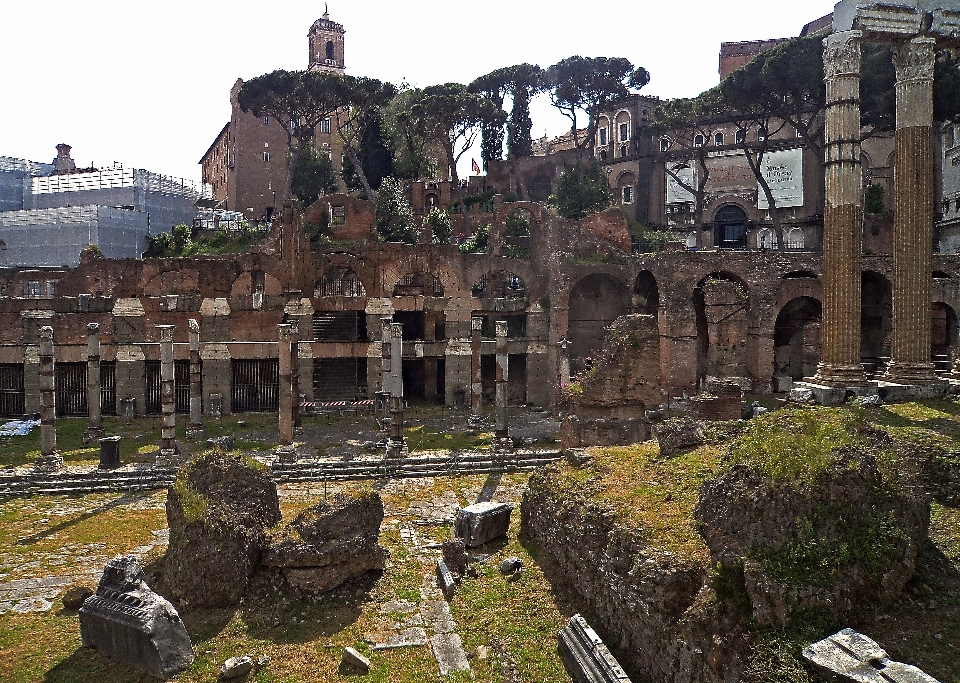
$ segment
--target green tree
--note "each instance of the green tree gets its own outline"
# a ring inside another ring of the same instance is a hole
[[[430,228],[432,235],[433,244],[449,244],[453,231],[451,218],[449,214],[439,207],[433,207],[426,216],[424,222],[426,226]]]
[[[612,102],[625,97],[629,94],[629,88],[640,89],[649,82],[649,73],[641,67],[634,68],[630,61],[624,58],[587,58],[573,55],[548,68],[546,79],[551,89],[551,100],[554,106],[571,121],[571,129],[575,146],[579,149],[584,149],[593,141],[598,123],[598,115],[602,109]],[[588,116],[588,128],[584,141],[579,139],[577,120],[577,111],[585,111]]]
[[[404,84],[398,94],[383,111],[383,122],[388,134],[394,145],[393,177],[414,180],[436,177],[438,163],[433,154],[434,141],[427,127],[427,121],[414,113],[413,104],[419,97],[419,90],[407,88]]]
[[[195,243],[193,239],[193,228],[183,223],[173,227],[170,233],[162,232],[155,235],[146,235],[148,248],[143,256],[148,258],[177,257],[189,256],[193,251]]]
[[[377,230],[380,240],[386,242],[404,242],[410,244],[417,244],[417,234],[414,228],[414,220],[412,211],[406,197],[406,193],[402,183],[391,177],[385,177],[382,182],[376,199],[375,212]]]
[[[612,201],[612,195],[607,178],[599,164],[594,163],[584,167],[579,164],[562,172],[557,182],[556,201],[557,209],[561,216],[573,219],[580,219],[609,207]]]
[[[488,246],[490,225],[482,225],[477,227],[473,237],[459,245],[458,249],[462,253],[486,253]]]
[[[336,85],[337,97],[340,106],[336,108],[333,119],[343,144],[343,149],[368,197],[376,197],[376,192],[369,182],[364,166],[359,157],[362,142],[366,126],[372,116],[391,101],[396,94],[396,88],[391,84],[371,78],[340,75]]]
[[[336,174],[331,161],[327,153],[317,151],[312,145],[308,145],[300,156],[293,171],[293,178],[291,189],[294,196],[306,207],[314,203],[320,196],[334,193],[337,189],[337,181]]]
[[[238,103],[242,111],[251,113],[258,117],[271,117],[281,125],[287,136],[289,155],[283,195],[284,201],[292,197],[293,171],[301,154],[313,141],[317,125],[323,120],[331,117],[341,103],[339,75],[325,72],[276,70],[245,82],[238,93]]]

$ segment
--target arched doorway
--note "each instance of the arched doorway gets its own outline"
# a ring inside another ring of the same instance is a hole
[[[719,208],[714,217],[714,246],[719,249],[746,249],[746,238],[747,216],[745,212],[740,206],[733,204],[728,204]]]
[[[693,293],[693,302],[698,339],[697,350],[697,385],[699,389],[708,377],[725,378],[744,378],[748,376],[747,359],[747,343],[748,331],[751,326],[749,290],[745,282],[735,274],[720,271],[712,273],[700,280]]]
[[[955,312],[948,304],[941,302],[934,302],[931,306],[931,359],[937,371],[949,371],[955,358],[957,333],[957,316]]]
[[[822,315],[822,303],[815,298],[803,296],[792,300],[783,307],[777,317],[774,332],[774,376],[788,376],[795,381],[815,374],[820,358],[820,331]]]
[[[652,315],[656,316],[659,308],[659,292],[657,282],[651,271],[640,271],[635,281],[633,297],[632,301],[634,311],[638,313]]]
[[[885,371],[890,358],[892,323],[892,290],[890,281],[882,274],[866,270],[862,275],[861,298],[861,363],[868,375],[876,375]]]
[[[605,335],[605,330],[616,318],[629,312],[630,300],[627,288],[616,278],[603,274],[594,274],[581,279],[571,290],[569,302],[568,327],[568,338],[570,349],[571,370],[578,372],[585,368],[584,360],[594,355],[601,349]]]

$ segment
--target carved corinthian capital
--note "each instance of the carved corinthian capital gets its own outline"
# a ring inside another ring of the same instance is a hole
[[[841,76],[859,76],[861,67],[861,55],[860,40],[863,34],[859,31],[846,31],[831,34],[824,39],[824,49],[823,56],[825,79],[829,80]]]
[[[893,62],[896,73],[897,83],[924,80],[933,80],[936,54],[936,41],[933,37],[920,36],[899,44],[893,50]]]

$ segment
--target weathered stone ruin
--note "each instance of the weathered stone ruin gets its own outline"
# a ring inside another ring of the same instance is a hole
[[[558,634],[559,650],[565,666],[576,683],[630,683],[630,679],[596,633],[581,615],[576,614]]]
[[[277,486],[262,468],[233,456],[212,452],[202,456],[180,470],[175,484],[169,489],[166,506],[170,543],[163,565],[163,581],[167,594],[184,604],[197,607],[219,607],[237,604],[244,594],[268,543],[266,530],[281,521]]]
[[[193,662],[194,656],[189,635],[175,608],[164,598],[151,590],[144,581],[143,571],[134,556],[118,556],[107,563],[95,594],[84,601],[79,613],[81,639],[84,646],[96,650],[107,657],[162,679],[168,679],[184,670]]]
[[[466,547],[475,547],[505,536],[509,528],[512,506],[506,503],[492,502],[482,502],[473,504],[458,510],[454,522],[454,534],[456,538],[462,539]]]
[[[861,683],[938,683],[934,678],[926,674],[915,666],[892,660],[883,648],[873,640],[848,628],[812,644],[803,651],[803,657],[823,676],[837,680]]]
[[[705,441],[702,429],[698,422],[689,418],[672,418],[656,424],[653,429],[654,436],[658,443],[661,457],[671,457],[683,449],[692,448],[700,445]]]
[[[316,597],[348,581],[370,572],[383,570],[388,553],[377,543],[384,512],[379,494],[370,489],[354,496],[339,495],[331,504],[321,503],[304,510],[278,534],[273,537],[263,553],[262,566],[264,570],[278,572],[285,586],[294,593],[306,597]]]

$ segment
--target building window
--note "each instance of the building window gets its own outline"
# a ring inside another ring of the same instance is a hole
[[[36,298],[41,297],[42,293],[41,283],[38,281],[30,281],[23,284],[24,297],[29,297]]]
[[[330,134],[330,121],[329,117],[321,120],[320,125],[320,132]]]
[[[746,137],[746,130],[737,130],[735,138],[736,144],[744,144]]]
[[[633,203],[633,199],[632,186],[626,186],[622,188],[622,204],[629,204]]]
[[[604,127],[599,129],[598,134],[599,132],[599,145],[604,147],[607,143],[607,129]]]
[[[721,132],[717,132],[714,137],[714,142],[716,146],[724,146],[724,134]]]
[[[765,129],[763,128],[759,128],[757,132],[757,140],[758,142],[762,142],[766,140],[766,136],[767,134]]]
[[[660,151],[665,152],[669,150],[670,146],[670,140],[667,138],[661,138],[660,141]]]
[[[629,127],[627,123],[619,123],[619,133],[620,137],[619,138],[621,142],[626,141],[629,139],[628,131],[629,133]]]
[[[334,60],[334,44],[331,40],[326,43],[326,60]]]
[[[628,148],[625,144],[620,147],[620,157],[626,157],[628,154]]]
[[[694,147],[703,147],[705,144],[705,137],[701,134],[697,134],[694,138]]]
[[[606,150],[601,150],[599,153],[599,158],[604,161],[607,160],[607,155],[608,157]]]
[[[265,162],[269,162],[270,160],[270,154],[268,151],[264,151],[263,154],[263,161]]]
[[[269,116],[265,116],[261,118],[264,125],[265,125],[269,124],[269,120],[270,120]]]

